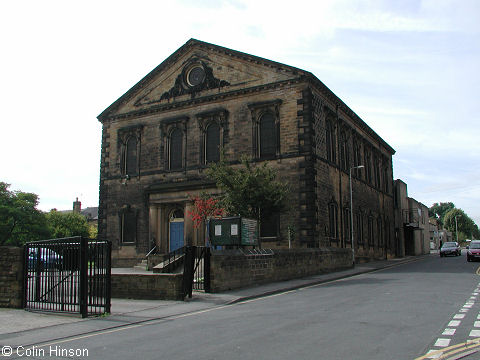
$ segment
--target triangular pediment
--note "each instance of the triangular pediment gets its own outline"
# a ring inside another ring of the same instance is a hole
[[[290,80],[306,73],[299,69],[218,46],[191,39],[101,114],[99,120],[139,111],[143,111],[164,105],[173,104],[225,93],[233,93],[242,90]]]

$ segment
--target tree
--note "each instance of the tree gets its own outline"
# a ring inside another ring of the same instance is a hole
[[[83,215],[73,212],[62,213],[57,211],[54,209],[46,214],[47,222],[52,238],[59,238],[75,236],[82,236],[88,238],[90,234],[90,230],[86,219]]]
[[[437,219],[440,224],[443,225],[444,223],[444,218],[446,214],[447,213],[451,210],[455,208],[455,206],[452,202],[448,202],[444,203],[440,202],[441,203],[434,203],[429,209],[429,217],[431,217]]]
[[[26,242],[44,239],[49,237],[49,231],[46,222],[45,214],[37,209],[38,203],[38,196],[33,193],[27,193],[19,191],[9,191],[10,184],[4,182],[0,182],[0,245],[7,245],[18,246],[22,245]]]
[[[480,239],[480,230],[477,224],[475,224],[472,234],[472,239]]]
[[[444,217],[444,225],[447,230],[454,232],[458,229],[459,239],[467,238],[474,234],[475,230],[478,228],[472,219],[461,209],[453,208],[446,213]],[[455,222],[455,217],[458,219]],[[462,233],[464,235],[459,235]]]
[[[222,204],[227,213],[255,219],[261,221],[267,219],[273,214],[283,212],[287,207],[287,197],[289,192],[287,185],[276,180],[276,172],[265,163],[256,165],[246,157],[242,157],[240,167],[227,165],[222,156],[221,161],[210,166],[207,172],[207,176],[216,181],[216,185],[222,190]]]
[[[190,217],[194,223],[194,227],[198,228],[210,217],[221,217],[224,213],[224,209],[221,207],[219,199],[215,199],[208,194],[204,193],[199,196],[190,196],[190,200],[194,202],[193,210],[187,212]]]

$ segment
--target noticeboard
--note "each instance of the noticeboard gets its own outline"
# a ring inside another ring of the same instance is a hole
[[[227,217],[229,218],[211,219],[209,223],[209,238],[212,245],[217,246],[254,246],[258,244],[258,230],[257,221],[252,219],[247,219],[239,217]]]

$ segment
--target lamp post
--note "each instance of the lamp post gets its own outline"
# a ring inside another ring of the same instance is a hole
[[[353,223],[353,205],[352,198],[353,200],[352,187],[352,170],[364,168],[364,165],[358,165],[360,166],[351,167],[349,170],[349,178],[350,198],[350,230],[351,240],[352,256],[352,260],[353,266],[355,263],[355,253],[354,244]]]

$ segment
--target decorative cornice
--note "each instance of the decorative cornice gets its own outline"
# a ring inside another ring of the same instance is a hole
[[[214,77],[212,68],[207,65],[207,63],[195,57],[190,59],[176,79],[173,87],[168,91],[163,93],[161,97],[157,99],[149,101],[142,101],[144,97],[139,98],[134,104],[136,107],[148,105],[156,104],[164,100],[167,100],[184,95],[189,95],[193,98],[197,96],[199,92],[212,89],[220,89],[231,84],[227,81],[218,79]],[[202,82],[194,86],[190,85],[187,80],[188,74],[191,69],[196,67],[199,67],[203,69],[205,76]]]
[[[185,123],[189,121],[189,117],[187,116],[176,116],[178,117],[173,117],[165,119],[164,118],[161,122],[162,125],[168,125],[176,123]]]
[[[108,120],[111,121],[155,114],[165,111],[186,107],[229,98],[240,95],[251,94],[251,93],[260,92],[303,82],[304,78],[299,78],[295,79],[285,80],[264,85],[259,85],[251,88],[235,90],[227,92],[195,98],[178,102],[158,105],[155,105],[147,109],[136,110],[126,113],[111,116],[107,116],[100,120],[104,122]]]
[[[210,110],[198,113],[196,116],[199,119],[203,119],[211,117],[216,115],[220,115],[224,117],[228,115],[228,111],[224,108],[218,108],[216,109]]]
[[[280,99],[274,99],[276,100],[258,102],[250,103],[247,105],[250,110],[254,109],[265,108],[282,104],[282,100]]]

